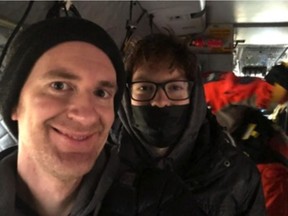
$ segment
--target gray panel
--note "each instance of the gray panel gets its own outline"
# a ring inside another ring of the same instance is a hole
[[[17,142],[10,132],[8,130],[1,116],[0,117],[0,151],[2,151],[10,147],[17,145]]]

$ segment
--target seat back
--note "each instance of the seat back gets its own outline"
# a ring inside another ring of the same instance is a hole
[[[17,145],[17,141],[14,137],[10,132],[5,124],[3,119],[1,115],[0,116],[0,152],[10,147],[15,146]]]

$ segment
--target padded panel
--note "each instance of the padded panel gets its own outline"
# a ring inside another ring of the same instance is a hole
[[[0,151],[2,151],[10,147],[17,145],[17,141],[16,140],[9,131],[4,122],[1,116],[0,117]]]

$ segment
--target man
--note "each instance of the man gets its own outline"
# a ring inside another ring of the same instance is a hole
[[[121,171],[119,175],[119,185],[133,188],[138,177],[147,167],[158,168],[172,171],[177,174],[188,187],[193,194],[195,200],[208,215],[258,215],[265,215],[264,199],[258,171],[252,161],[232,146],[228,137],[217,124],[215,120],[207,111],[202,81],[195,55],[189,51],[186,45],[180,42],[173,37],[162,34],[154,34],[146,37],[136,43],[131,52],[127,49],[125,60],[126,69],[128,73],[127,90],[124,94],[123,102],[119,110],[119,120],[115,124],[109,140],[120,143],[120,158],[125,165],[121,167]],[[186,200],[182,210],[188,209],[191,202]],[[155,186],[155,196],[165,196],[158,191]]]
[[[155,170],[146,170],[146,174],[141,176],[140,183],[135,188],[138,197],[128,197],[118,196],[101,204],[108,190],[118,192],[121,188],[112,186],[118,166],[117,154],[119,146],[107,144],[104,146],[123,92],[125,79],[122,59],[116,46],[112,40],[104,30],[92,22],[76,18],[58,18],[40,22],[29,27],[17,37],[7,56],[6,65],[0,85],[1,114],[14,137],[18,137],[18,149],[10,148],[0,153],[0,215],[15,216],[48,215],[67,216],[110,215],[107,211],[113,208],[113,201],[119,202],[123,201],[136,211],[131,213],[126,211],[124,215],[175,216],[182,212],[184,200],[192,200],[192,196],[178,177],[172,173]],[[195,203],[190,203],[187,215],[204,216]],[[155,196],[154,188],[159,184],[146,184],[147,179],[154,183],[156,178],[162,185],[158,191],[168,196]],[[125,188],[123,194],[130,193]],[[139,202],[141,207],[145,205],[145,208],[138,208]],[[147,200],[154,205],[147,205]]]
[[[6,64],[2,77],[0,87],[1,113],[6,124],[14,136],[18,138],[18,150],[14,148],[1,152],[0,171],[0,215],[14,216],[21,215],[97,215],[101,202],[110,185],[114,170],[116,147],[108,145],[103,149],[118,106],[124,87],[124,70],[122,60],[117,47],[107,33],[97,25],[89,21],[76,18],[61,18],[42,21],[27,28],[18,36],[7,55]]]

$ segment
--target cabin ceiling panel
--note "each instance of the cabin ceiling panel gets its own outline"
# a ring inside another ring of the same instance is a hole
[[[178,35],[183,35],[199,33],[205,30],[206,24],[206,19],[205,2],[202,0],[194,1],[139,1],[142,7],[147,10],[147,12],[153,16],[153,21],[160,31],[165,32],[172,32]]]

